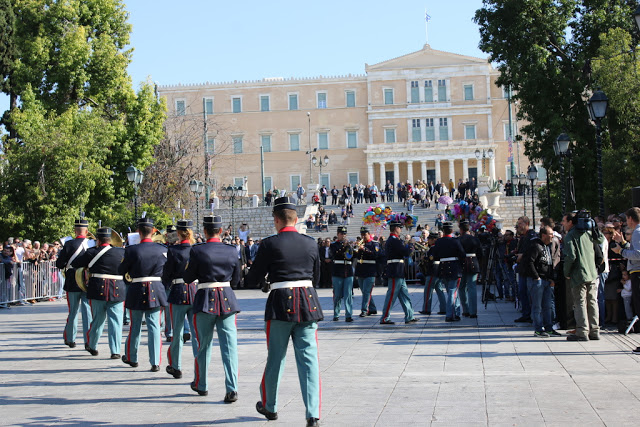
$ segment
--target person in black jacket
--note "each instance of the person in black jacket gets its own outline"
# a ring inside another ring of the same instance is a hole
[[[519,237],[517,247],[517,262],[516,273],[519,273],[518,288],[517,293],[518,299],[521,305],[522,312],[522,316],[514,321],[519,323],[526,322],[532,323],[531,314],[531,308],[530,297],[528,293],[527,285],[525,277],[521,272],[521,264],[522,256],[527,250],[531,240],[537,236],[534,229],[530,229],[530,221],[528,217],[524,216],[518,218],[516,227]]]
[[[531,313],[534,329],[534,336],[544,338],[551,336],[561,336],[553,328],[552,307],[553,289],[554,285],[553,278],[553,264],[550,246],[553,238],[553,231],[548,225],[540,228],[540,237],[535,237],[529,242],[521,260],[520,274],[526,277],[527,289],[531,299]]]
[[[461,235],[459,238],[461,244],[466,254],[460,286],[460,294],[463,316],[473,318],[477,318],[477,280],[480,269],[480,262],[483,252],[481,243],[479,239],[469,233],[470,227],[469,221],[460,221],[460,229]]]
[[[433,260],[440,262],[438,274],[444,285],[447,293],[446,316],[445,321],[452,322],[460,320],[460,309],[459,305],[458,292],[462,275],[463,265],[466,255],[459,239],[453,237],[453,224],[447,220],[443,225],[444,236],[436,241],[432,251]]]

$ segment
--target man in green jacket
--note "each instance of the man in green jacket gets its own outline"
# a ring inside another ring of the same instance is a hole
[[[567,337],[567,341],[585,341],[599,339],[599,316],[597,298],[597,272],[591,231],[580,231],[575,227],[578,217],[570,212],[563,217],[562,226],[567,233],[565,237],[563,250],[564,258],[564,275],[571,290],[576,324],[576,333]]]

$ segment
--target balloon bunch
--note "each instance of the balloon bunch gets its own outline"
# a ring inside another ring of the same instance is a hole
[[[452,212],[455,220],[460,221],[467,219],[469,219],[470,213],[470,209],[469,205],[466,201],[462,200],[453,206]]]
[[[370,206],[364,213],[362,222],[366,225],[371,225],[375,227],[384,227],[392,213],[391,207],[387,207],[383,204],[379,204],[376,206]]]
[[[410,229],[415,226],[416,226],[418,218],[417,216],[409,214],[399,213],[400,214],[395,213],[390,216],[387,221],[388,223],[393,222],[398,222],[402,224],[405,228]]]
[[[478,231],[481,227],[485,227],[488,232],[492,231],[496,227],[497,221],[491,216],[486,209],[480,212],[477,216],[477,219],[475,223],[472,228],[473,231]]]

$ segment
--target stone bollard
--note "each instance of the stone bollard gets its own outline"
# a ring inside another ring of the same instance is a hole
[[[251,206],[254,207],[258,207],[259,205],[259,196],[255,195],[253,195],[252,198],[252,202]]]

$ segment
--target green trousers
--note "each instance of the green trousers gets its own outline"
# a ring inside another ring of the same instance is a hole
[[[125,303],[121,301],[114,301],[92,300],[90,298],[89,303],[91,307],[92,316],[92,320],[89,331],[89,347],[92,349],[97,349],[98,342],[102,334],[105,324],[105,322],[108,318],[108,341],[111,354],[120,354],[121,350],[123,309]]]
[[[171,304],[168,308],[171,329],[174,333],[170,346],[167,352],[168,360],[168,364],[174,368],[174,369],[181,370],[181,356],[183,345],[183,339],[182,339],[185,323],[185,315],[187,318],[192,331],[193,329],[193,314],[191,305],[178,305]],[[196,337],[191,337],[191,342],[194,359],[197,354],[197,350],[198,346]]]
[[[194,380],[195,386],[198,390],[204,391],[208,390],[207,374],[210,361],[212,343],[214,328],[217,329],[218,340],[225,377],[225,384],[226,392],[234,391],[238,391],[238,365],[237,342],[236,313],[220,316],[199,312],[194,315],[194,328],[198,344],[198,349],[195,358]]]

